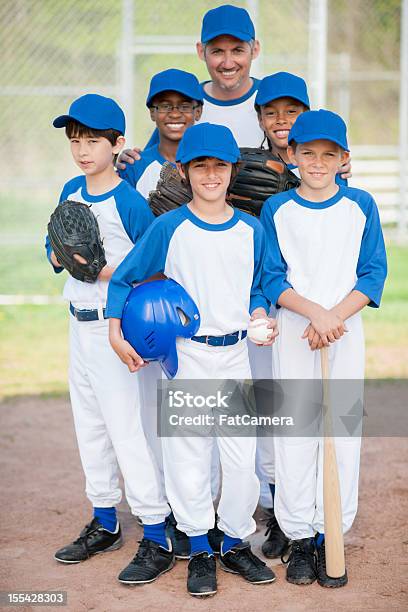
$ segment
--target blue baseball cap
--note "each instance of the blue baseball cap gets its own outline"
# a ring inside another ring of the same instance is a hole
[[[259,85],[257,94],[255,100],[255,104],[261,106],[279,98],[288,97],[293,98],[299,101],[310,109],[310,104],[308,95],[306,82],[301,77],[287,72],[279,72],[263,78]]]
[[[71,105],[67,115],[62,115],[53,120],[53,126],[57,128],[67,127],[66,126],[70,120],[74,120],[92,129],[102,130],[113,129],[123,134],[125,133],[126,124],[125,120],[125,116],[122,110],[119,106],[113,99],[96,94],[86,94],[75,100]]]
[[[152,100],[156,95],[165,91],[175,91],[187,97],[200,102],[203,102],[203,93],[202,88],[197,78],[194,74],[182,70],[174,69],[168,69],[157,74],[152,77],[150,84],[149,92],[146,101],[146,105],[149,107]]]
[[[176,161],[186,163],[194,159],[201,157],[212,157],[233,163],[237,162],[240,157],[240,151],[232,133],[230,129],[224,126],[210,123],[203,123],[188,127],[179,144],[176,155]]]
[[[202,24],[201,39],[201,43],[206,43],[215,38],[222,35],[229,35],[246,42],[255,39],[255,29],[249,14],[245,9],[226,4],[210,10],[204,15]]]
[[[347,131],[346,124],[340,116],[328,110],[321,109],[316,111],[307,111],[299,115],[291,129],[288,136],[289,145],[293,140],[298,143],[304,143],[321,139],[328,140],[337,144],[346,151],[349,151],[347,139]]]

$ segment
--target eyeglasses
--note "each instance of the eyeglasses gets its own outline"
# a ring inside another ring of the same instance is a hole
[[[167,114],[171,112],[175,109],[183,114],[191,114],[199,105],[194,105],[190,103],[184,103],[177,105],[172,105],[168,103],[160,103],[152,106],[158,113],[163,114]]]

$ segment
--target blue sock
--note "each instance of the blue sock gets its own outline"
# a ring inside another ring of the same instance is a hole
[[[97,518],[103,527],[107,530],[111,532],[115,532],[117,524],[116,509],[115,507],[105,508],[94,507],[94,518]]]
[[[163,522],[149,525],[145,524],[143,525],[144,531],[144,538],[152,541],[157,543],[161,546],[167,550],[169,550],[169,546],[166,539],[165,530],[166,524],[164,520]]]
[[[242,543],[242,539],[238,538],[231,537],[226,534],[225,533],[224,538],[222,544],[222,554],[224,554],[230,550],[232,548],[238,544]]]
[[[213,555],[213,551],[209,543],[207,534],[196,536],[189,536],[190,543],[191,549],[191,556],[200,553],[204,552],[208,552],[208,554]]]
[[[321,546],[324,541],[325,537],[324,534],[317,532],[315,536],[315,547],[318,548]]]
[[[275,490],[275,484],[271,483],[269,483],[269,486],[271,493],[273,504],[274,507]]]

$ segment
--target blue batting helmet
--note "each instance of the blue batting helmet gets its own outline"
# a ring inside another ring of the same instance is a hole
[[[124,337],[145,361],[159,361],[162,368],[168,378],[172,378],[177,374],[178,362],[176,347],[176,340],[177,336],[189,338],[196,334],[200,325],[200,315],[196,304],[183,287],[174,280],[167,279],[165,280],[156,280],[141,284],[132,289],[125,304],[122,317],[122,329]]]

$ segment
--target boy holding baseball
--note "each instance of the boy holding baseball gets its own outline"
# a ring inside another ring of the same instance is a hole
[[[138,381],[117,358],[109,343],[107,318],[105,308],[109,281],[115,269],[140,238],[152,221],[153,216],[144,198],[115,174],[114,159],[124,145],[125,118],[122,110],[114,100],[95,94],[87,94],[74,101],[67,114],[57,117],[52,124],[57,128],[65,128],[74,161],[83,173],[65,184],[59,202],[68,200],[87,204],[97,220],[107,262],[95,282],[84,282],[69,275],[64,288],[64,298],[69,302],[70,318],[70,345],[69,388],[78,445],[86,482],[86,494],[93,507],[93,517],[75,540],[55,553],[55,559],[61,563],[76,564],[94,555],[119,548],[122,544],[122,533],[115,511],[122,497],[119,477],[119,467],[123,475],[127,500],[133,514],[142,519],[144,535],[133,562],[141,568],[145,582],[150,582],[174,565],[174,553],[165,533],[165,522],[170,510],[161,487],[158,471],[147,443],[141,423]],[[56,272],[63,271],[47,241],[47,254]]]
[[[230,130],[223,126],[205,123],[188,128],[180,143],[176,158],[181,176],[190,183],[193,195],[191,202],[158,217],[137,247],[129,255],[114,274],[109,287],[108,310],[112,346],[124,363],[132,360],[132,368],[137,369],[143,365],[143,360],[121,336],[120,325],[123,309],[132,284],[161,272],[180,283],[197,304],[201,317],[200,329],[192,339],[177,339],[178,368],[177,377],[183,379],[250,379],[246,333],[249,317],[266,317],[267,303],[260,288],[264,248],[263,228],[257,219],[229,206],[225,199],[240,153]],[[193,596],[215,595],[217,588],[214,553],[208,540],[208,532],[214,525],[214,509],[211,491],[211,458],[214,439],[206,436],[195,437],[181,436],[162,438],[166,492],[180,530],[189,536],[191,551],[188,573],[187,590]],[[253,555],[248,542],[242,541],[257,527],[252,517],[259,497],[259,482],[255,474],[256,438],[218,437],[216,441],[219,448],[223,475],[222,493],[218,509],[219,527],[225,533],[220,555],[221,568],[239,574],[253,584],[274,582],[275,577],[271,569]],[[128,567],[135,583],[139,581],[138,568]],[[273,342],[277,332],[271,329],[269,343]],[[270,319],[272,329],[276,323]]]
[[[288,159],[299,168],[302,183],[299,188],[268,198],[260,215],[267,239],[267,254],[265,260],[264,293],[278,308],[279,337],[273,348],[272,362],[274,379],[321,379],[319,347],[329,346],[330,377],[334,379],[364,379],[364,337],[360,311],[366,306],[379,307],[386,274],[386,255],[377,207],[371,195],[363,190],[336,185],[336,174],[349,155],[345,124],[339,116],[327,110],[300,113],[289,133]],[[293,541],[287,568],[287,580],[295,584],[310,584],[316,580],[323,587],[339,587],[347,584],[347,571],[343,576],[332,578],[326,572],[322,483],[322,439],[310,437],[275,437],[276,470],[275,513],[282,530]],[[337,437],[335,441],[342,503],[343,532],[350,530],[357,510],[360,437]]]

